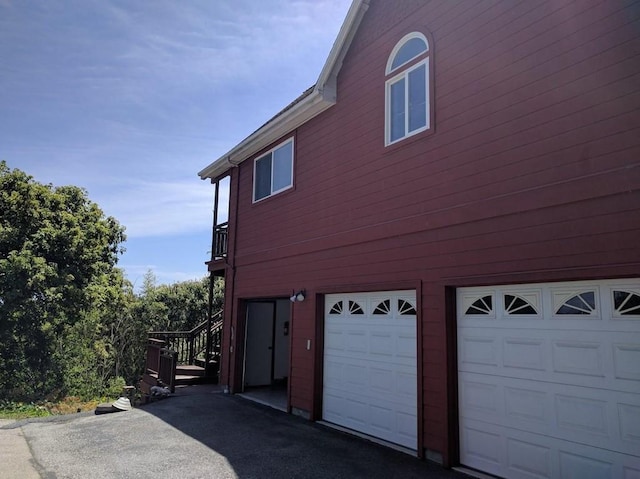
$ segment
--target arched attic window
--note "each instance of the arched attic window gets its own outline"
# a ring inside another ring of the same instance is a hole
[[[429,58],[430,54],[428,40],[422,33],[412,32],[402,38],[396,45],[389,56],[386,67],[385,106],[385,145],[390,145],[408,137],[426,130],[430,129],[429,66]]]

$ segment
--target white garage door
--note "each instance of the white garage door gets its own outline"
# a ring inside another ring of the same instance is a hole
[[[514,478],[640,478],[640,279],[610,281],[558,283],[459,289],[457,294],[460,455],[462,464],[503,477]]]
[[[388,292],[326,295],[325,302],[324,368],[323,387],[323,420],[413,449],[417,449],[417,373],[416,350],[416,298],[414,290]]]

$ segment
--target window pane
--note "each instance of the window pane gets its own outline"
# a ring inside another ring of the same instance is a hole
[[[390,69],[393,70],[406,63],[423,53],[427,51],[427,44],[420,38],[412,38],[405,43],[399,50],[394,58]]]
[[[293,142],[289,142],[284,145],[273,152],[273,190],[274,192],[288,187],[292,185],[292,169],[293,147]]]
[[[390,86],[390,116],[389,120],[390,126],[390,141],[394,141],[405,136],[405,80],[403,78]]]
[[[271,173],[272,155],[268,154],[256,161],[255,170],[254,186],[255,188],[255,201],[269,196],[271,193]]]
[[[426,126],[427,116],[427,107],[426,102],[427,96],[426,87],[426,64],[419,67],[409,73],[409,132]]]

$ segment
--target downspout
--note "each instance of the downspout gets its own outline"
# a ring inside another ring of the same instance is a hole
[[[214,273],[211,271],[209,275],[208,301],[207,322],[206,351],[205,356],[206,360],[205,369],[205,376],[208,376],[210,366],[209,361],[211,350],[211,342],[212,338],[211,333],[211,326],[213,310]],[[216,239],[215,237],[218,217],[219,193],[220,182],[218,178],[215,183],[214,205],[213,214],[213,225],[211,249],[211,255],[210,260],[214,261],[215,257]]]
[[[228,155],[226,159],[228,164],[233,167],[238,167],[239,165],[240,164],[232,161],[231,160],[231,155]]]
[[[211,328],[213,309],[214,274],[213,272],[210,272],[209,277],[208,305],[207,320],[207,330],[206,351],[205,356],[206,360],[205,369],[205,377],[209,375],[210,364],[209,360],[211,352],[211,340],[212,342]]]
[[[214,207],[213,214],[213,225],[214,225],[212,234],[211,257],[211,261],[215,261],[216,239],[216,228],[218,225],[218,217],[219,199],[219,195],[220,181],[218,178],[215,183]]]
[[[230,175],[230,189],[232,185],[235,189],[235,201],[234,210],[233,233],[232,258],[227,257],[227,263],[231,276],[231,281],[229,293],[229,317],[230,319],[229,358],[227,362],[227,380],[228,384],[226,390],[230,393],[229,384],[231,383],[230,370],[232,355],[236,355],[236,349],[231,350],[233,343],[236,339],[234,332],[233,321],[234,308],[235,304],[235,255],[237,240],[237,230],[239,203],[239,169],[234,169],[235,174]],[[231,259],[231,264],[229,261]]]

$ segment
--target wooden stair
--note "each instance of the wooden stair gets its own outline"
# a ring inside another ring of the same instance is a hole
[[[210,381],[210,378],[206,378],[206,372],[205,368],[197,365],[176,365],[175,385],[186,385],[204,383]]]
[[[209,321],[204,321],[189,331],[152,331],[148,333],[146,365],[145,370],[150,387],[161,381],[173,392],[176,385],[186,385],[202,383],[217,383],[220,359],[222,334],[222,311],[218,311]]]

